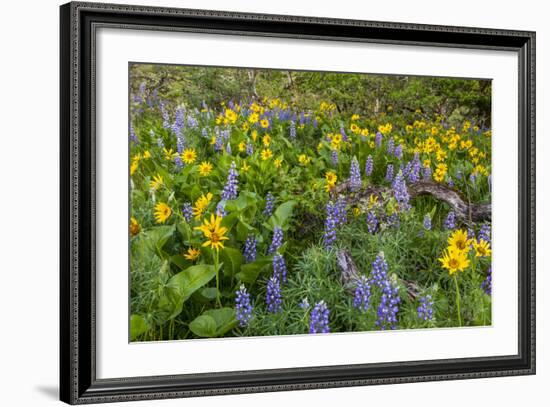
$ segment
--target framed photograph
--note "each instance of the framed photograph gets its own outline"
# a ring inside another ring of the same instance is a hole
[[[61,379],[61,400],[73,404],[458,379],[535,373],[535,33],[503,30],[87,3],[61,5],[61,174]]]

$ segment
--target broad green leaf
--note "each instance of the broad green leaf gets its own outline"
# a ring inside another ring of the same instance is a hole
[[[241,281],[247,283],[254,283],[263,269],[271,264],[272,260],[272,256],[265,257],[259,258],[255,261],[247,264],[242,265],[239,273],[237,273],[237,278]]]
[[[146,322],[142,316],[136,314],[132,314],[130,320],[130,335],[131,341],[135,341],[140,335],[146,332],[149,328]]]
[[[278,206],[274,213],[270,218],[268,222],[272,227],[277,226],[281,227],[283,230],[287,230],[289,225],[293,210],[294,206],[298,203],[295,201],[292,200],[285,202]]]
[[[165,259],[167,255],[163,250],[164,245],[166,244],[174,232],[174,225],[165,225],[161,226],[156,226],[147,231],[146,244],[147,248],[154,253],[161,259]]]
[[[216,331],[217,327],[215,319],[211,316],[205,315],[201,315],[193,320],[189,325],[190,330],[196,335],[200,337],[216,337]]]
[[[202,264],[203,265],[198,265],[192,266],[171,277],[166,286],[171,301],[175,306],[173,317],[181,313],[184,302],[197,290],[205,285],[216,276],[215,266]]]
[[[215,321],[216,325],[216,336],[221,336],[232,329],[236,326],[238,322],[236,319],[235,311],[233,308],[229,308],[225,308],[217,309],[213,309],[205,311],[203,315],[212,317]]]
[[[223,250],[220,251],[220,258],[223,262],[224,266],[224,274],[233,275],[239,272],[243,261],[243,256],[240,251],[234,248],[229,247],[225,246]]]

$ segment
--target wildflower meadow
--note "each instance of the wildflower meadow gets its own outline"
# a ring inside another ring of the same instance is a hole
[[[131,64],[129,94],[129,157],[130,337],[133,342],[224,337],[279,335],[476,326],[491,325],[491,82],[486,80],[257,69]]]

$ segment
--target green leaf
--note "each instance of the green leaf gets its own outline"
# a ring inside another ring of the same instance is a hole
[[[240,271],[241,265],[243,262],[243,256],[240,251],[234,248],[229,247],[225,247],[224,249],[220,251],[220,258],[224,265],[224,274],[227,273],[230,275],[234,275]]]
[[[213,309],[205,311],[204,313],[193,320],[189,325],[189,327],[194,334],[200,337],[217,337],[222,336],[236,326],[238,322],[235,315],[235,310],[232,308],[223,308],[219,309]]]
[[[205,315],[201,315],[193,320],[189,325],[190,330],[196,335],[200,337],[208,337],[210,338],[215,336],[217,327],[215,319],[211,316]]]
[[[147,231],[146,246],[149,250],[156,254],[159,258],[164,259],[168,257],[166,253],[163,250],[164,245],[165,245],[174,233],[174,225],[166,225],[164,226],[156,226]]]
[[[270,218],[268,222],[272,227],[277,226],[281,227],[283,230],[287,230],[289,225],[293,210],[294,206],[298,203],[295,201],[292,200],[285,202],[278,206],[274,213]]]
[[[221,336],[232,329],[237,325],[238,321],[237,322],[234,308],[229,308],[225,307],[227,308],[215,309],[205,311],[203,315],[212,317],[216,323],[216,336]]]
[[[196,291],[205,285],[216,276],[215,266],[202,264],[203,265],[198,265],[192,266],[171,277],[166,286],[171,302],[175,305],[172,318],[181,313],[183,307],[183,303]]]
[[[135,341],[139,336],[146,332],[149,328],[146,322],[143,317],[139,315],[133,314],[130,319],[130,335],[131,341]]]
[[[255,261],[241,266],[241,271],[237,274],[237,278],[241,281],[247,283],[254,283],[263,269],[271,264],[272,260],[272,256],[265,257],[259,258]]]

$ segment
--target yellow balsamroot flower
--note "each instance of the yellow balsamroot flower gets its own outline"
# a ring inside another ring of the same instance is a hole
[[[431,163],[430,159],[425,159],[423,162],[423,166],[427,168],[430,167]]]
[[[136,236],[140,232],[141,228],[139,224],[135,218],[133,217],[131,217],[130,222],[130,233],[132,237]]]
[[[200,230],[203,234],[206,239],[202,246],[207,247],[209,246],[213,249],[218,250],[224,247],[223,241],[230,239],[224,235],[228,232],[227,228],[221,226],[222,217],[212,214],[209,221],[205,218],[202,225],[193,229]]]
[[[369,147],[372,149],[376,148],[375,147],[375,143],[374,141],[370,141],[369,143]]]
[[[353,213],[355,217],[359,217],[361,213],[361,209],[359,207],[355,207],[354,209],[353,207]]]
[[[325,178],[328,184],[336,184],[337,180],[337,176],[333,171],[329,171],[325,173]]]
[[[378,196],[373,194],[372,193],[369,197],[368,204],[367,202],[367,207],[369,210],[373,208],[378,202]]]
[[[178,153],[173,151],[174,150],[170,149],[163,148],[163,152],[166,160],[172,161],[174,158],[178,156]]]
[[[413,128],[413,126],[411,125],[406,125],[406,127],[405,128],[407,133],[408,133],[412,132]]]
[[[434,136],[438,135],[439,131],[439,129],[438,128],[434,126],[434,127],[431,128],[431,135]]]
[[[246,143],[243,141],[242,141],[238,144],[238,148],[239,152],[244,152],[246,149]]]
[[[491,252],[490,243],[480,238],[479,242],[475,240],[474,239],[473,245],[475,252],[475,256],[478,257],[487,257],[491,256]]]
[[[143,157],[145,159],[147,159],[151,157],[151,153],[147,150],[145,152],[144,150]]]
[[[378,128],[379,132],[385,135],[389,134],[392,130],[393,127],[391,123],[387,123],[384,125],[380,125]]]
[[[363,128],[360,133],[361,133],[362,136],[367,137],[369,136],[369,132],[368,128]]]
[[[156,190],[163,186],[163,177],[160,175],[155,175],[157,176],[153,176],[153,178],[150,182],[149,184],[151,189],[154,190]]]
[[[356,121],[360,119],[360,116],[358,114],[354,114],[351,116],[351,120],[354,121]]]
[[[234,123],[237,121],[237,114],[231,109],[226,109],[225,112],[225,117],[227,121],[233,124]]]
[[[440,162],[444,161],[447,157],[447,153],[444,150],[440,149],[436,151],[436,160]]]
[[[131,163],[130,170],[130,175],[133,175],[138,168],[139,163],[138,161],[134,161]]]
[[[265,147],[269,147],[271,142],[271,137],[267,134],[263,136],[262,141]]]
[[[217,141],[217,140],[216,136],[212,136],[210,140],[210,145],[215,145]]]
[[[352,123],[350,126],[350,129],[353,133],[358,134],[361,130],[360,128],[356,123]]]
[[[154,216],[157,223],[165,223],[165,221],[171,216],[172,210],[166,203],[160,202],[156,204],[155,209]]]
[[[442,264],[442,267],[448,270],[448,271],[451,276],[458,271],[463,271],[470,265],[470,261],[467,257],[467,253],[463,251],[458,250],[450,245],[443,253],[443,256],[438,259]]]
[[[213,168],[213,166],[210,162],[206,161],[203,161],[199,166],[199,175],[202,176],[206,176],[210,174]]]
[[[299,162],[304,165],[308,165],[312,159],[309,157],[305,154],[300,154],[298,157]]]
[[[257,130],[253,130],[251,134],[252,139],[255,143],[256,142],[258,135],[258,134]]]
[[[282,159],[278,158],[274,160],[274,164],[277,169],[280,168],[281,168],[282,164]]]
[[[244,160],[241,167],[241,170],[242,172],[246,172],[251,168]]]
[[[183,153],[182,154],[182,159],[186,164],[190,164],[194,163],[197,157],[197,154],[195,150],[193,149],[185,149]]]
[[[205,195],[203,194],[196,200],[195,205],[193,208],[193,215],[194,215],[196,219],[200,219],[203,214],[210,203],[213,197],[212,193],[209,192]]]
[[[468,238],[467,232],[464,230],[455,230],[452,234],[448,239],[449,248],[450,246],[457,250],[462,251],[468,252],[470,248],[470,244],[472,243],[472,239]]]
[[[139,153],[135,154],[132,158],[132,161],[137,162],[138,162],[142,159],[142,155]]]
[[[269,159],[273,156],[273,152],[268,148],[264,149],[263,149],[261,153],[261,157],[264,161]]]
[[[266,119],[262,119],[260,122],[260,126],[263,128],[268,128],[269,126],[269,121]]]
[[[471,122],[467,121],[465,121],[463,125],[463,131],[466,132],[468,131],[471,126]]]
[[[243,122],[242,127],[241,125],[242,130],[247,131],[249,128],[249,124],[247,122]]]
[[[259,114],[255,112],[256,113],[252,113],[248,118],[248,121],[252,124],[254,124],[258,122],[259,120]]]
[[[184,256],[187,260],[193,261],[197,259],[200,255],[201,254],[200,249],[193,248],[189,248]]]

